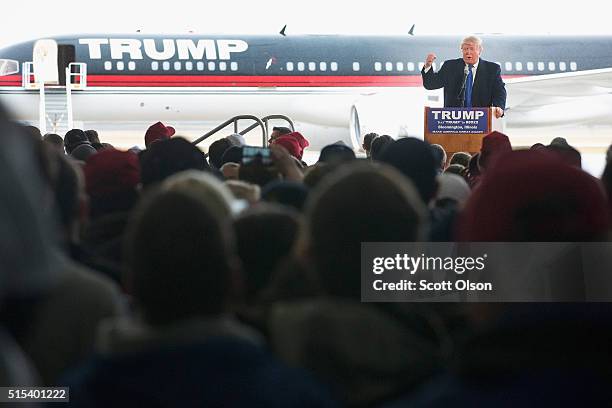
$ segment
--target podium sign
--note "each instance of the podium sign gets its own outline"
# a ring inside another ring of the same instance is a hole
[[[488,127],[488,108],[467,109],[461,108],[430,108],[427,113],[428,133],[435,134],[444,134],[448,133],[459,134],[486,134]]]
[[[463,151],[474,154],[480,151],[483,137],[492,131],[493,127],[494,115],[491,108],[435,108],[425,107],[425,119],[424,140],[431,144],[440,144],[446,151],[450,159],[451,153]]]

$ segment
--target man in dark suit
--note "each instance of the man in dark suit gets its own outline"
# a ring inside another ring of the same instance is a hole
[[[494,107],[494,114],[498,118],[503,116],[506,102],[506,94],[505,85],[501,77],[501,70],[499,65],[479,58],[483,48],[482,42],[477,36],[465,37],[461,44],[462,58],[445,61],[443,65],[437,73],[433,70],[432,65],[437,56],[432,53],[428,54],[422,72],[423,84],[426,89],[430,90],[444,88],[444,107]]]

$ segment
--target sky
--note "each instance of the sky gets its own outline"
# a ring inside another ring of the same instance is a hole
[[[612,4],[591,0],[581,0],[576,8],[556,1],[514,0],[495,1],[491,0],[451,1],[337,0],[304,0],[300,1],[280,0],[230,0],[202,1],[184,0],[154,1],[106,0],[99,2],[90,2],[83,0],[51,0],[46,2],[30,2],[26,13],[23,7],[3,7],[0,29],[0,47],[21,41],[60,34],[91,33],[133,33],[137,30],[146,33],[159,33],[240,34],[276,34],[287,23],[287,34],[341,34],[396,35],[406,34],[412,25],[416,23],[415,34],[455,34],[462,35],[476,33],[532,34],[612,34],[612,25],[608,22]]]

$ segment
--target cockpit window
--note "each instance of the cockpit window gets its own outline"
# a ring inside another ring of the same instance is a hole
[[[5,76],[19,73],[19,65],[18,61],[7,59],[0,59],[0,76]]]

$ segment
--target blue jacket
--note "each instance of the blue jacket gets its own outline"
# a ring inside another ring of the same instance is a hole
[[[304,372],[285,367],[261,347],[241,339],[228,337],[212,337],[204,342],[174,346],[166,345],[160,348],[108,356],[98,356],[67,376],[63,384],[70,387],[70,406],[83,407],[267,407],[335,407],[328,393]]]

